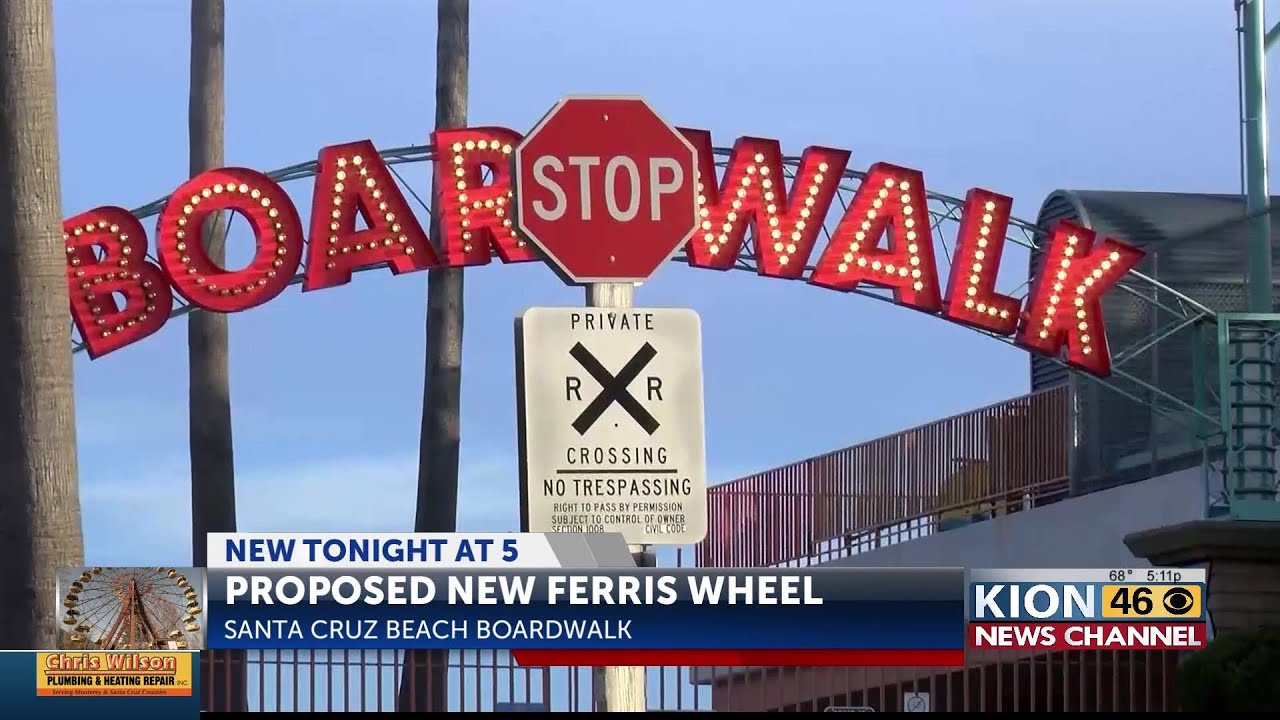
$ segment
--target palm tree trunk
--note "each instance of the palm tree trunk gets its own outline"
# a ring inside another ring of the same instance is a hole
[[[227,315],[201,311],[188,316],[189,373],[189,415],[192,492],[192,532],[193,562],[200,567],[207,564],[207,533],[236,531],[236,517],[233,446],[229,380],[229,345]],[[192,0],[189,105],[189,169],[192,176],[224,165],[224,0]],[[211,671],[205,676],[213,686],[204,694],[208,710],[243,711],[247,703],[246,676],[243,653],[221,653],[210,659]],[[225,265],[225,213],[216,213],[204,224],[202,240],[212,262]]]
[[[428,279],[426,360],[415,531],[423,532],[452,532],[456,530],[460,438],[460,396],[463,328],[464,276],[461,268],[430,269]],[[465,127],[468,92],[469,38],[469,0],[438,0],[436,72],[436,129]],[[401,681],[399,709],[407,711],[448,712],[448,651],[406,654],[407,667]],[[433,213],[430,237],[440,242],[440,224]]]
[[[0,4],[0,264],[0,579],[0,649],[55,648],[57,628],[56,572],[58,568],[83,565],[83,541],[78,484],[66,258],[62,233],[51,0],[3,0]]]

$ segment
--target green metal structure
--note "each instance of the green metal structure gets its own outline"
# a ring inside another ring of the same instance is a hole
[[[1280,520],[1280,503],[1276,503],[1275,344],[1280,328],[1280,316],[1273,312],[1273,253],[1268,170],[1266,86],[1266,45],[1276,40],[1276,29],[1266,32],[1264,0],[1236,0],[1241,73],[1243,164],[1247,215],[1249,222],[1248,284],[1249,314],[1220,315],[1216,321],[1219,364],[1218,382],[1221,411],[1219,422],[1224,432],[1228,518],[1246,520]]]

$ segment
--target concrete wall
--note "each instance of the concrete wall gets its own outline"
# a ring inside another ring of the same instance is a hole
[[[928,566],[1052,568],[1081,567],[1147,567],[1147,561],[1135,559],[1123,543],[1123,537],[1132,532],[1203,518],[1206,502],[1202,469],[1197,467],[1127,485],[1093,493],[885,547],[829,562],[826,566],[897,567]]]

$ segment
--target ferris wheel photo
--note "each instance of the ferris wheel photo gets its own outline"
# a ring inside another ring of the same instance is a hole
[[[202,617],[204,597],[203,570],[195,568],[110,568],[95,567],[62,569],[58,575],[59,617],[58,650],[201,650],[205,644]]]

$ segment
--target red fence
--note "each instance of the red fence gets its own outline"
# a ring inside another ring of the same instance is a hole
[[[376,712],[438,710],[457,712],[496,712],[505,710],[590,712],[604,684],[589,667],[557,668],[525,668],[516,666],[505,651],[454,651],[440,674],[432,673],[431,656],[414,657],[417,671],[407,677],[443,677],[445,684],[443,708],[420,707],[411,699],[418,694],[409,692],[410,701],[400,706],[398,698],[405,675],[405,653],[398,651],[315,651],[266,651],[241,654],[221,651],[205,652],[203,672],[204,707],[219,709],[231,707],[229,693],[218,694],[209,680],[214,663],[221,672],[244,666],[247,709],[251,711],[284,712]],[[694,686],[689,668],[649,668],[648,698],[651,707],[664,710],[711,711],[711,688]],[[430,687],[424,687],[427,696],[435,696]]]
[[[971,652],[968,667],[948,672],[915,668],[771,668],[730,675],[714,686],[712,702],[717,711],[745,711],[804,712],[821,711],[829,706],[870,707],[879,712],[925,711],[940,712],[1077,712],[1171,711],[1175,708],[1171,678],[1178,662],[1178,653],[1161,651],[1079,651],[1001,660]]]
[[[1065,497],[1068,486],[1068,396],[1065,387],[1028,395],[713,487],[708,496],[710,534],[698,550],[700,566],[749,567],[815,564],[936,532],[948,526],[1011,512]]]
[[[781,712],[814,712],[830,706],[869,706],[880,712],[902,711],[910,704],[923,704],[928,711],[1007,712],[1173,711],[1172,677],[1180,655],[1161,651],[1081,651],[1002,660],[974,656],[967,668],[948,672],[919,668],[796,668],[728,669],[648,668],[648,706],[654,711]],[[245,668],[245,710],[275,712],[419,711],[412,701],[399,708],[396,698],[405,672],[403,652],[318,651],[313,652],[265,651],[239,655],[227,652],[204,652],[205,708],[229,708],[229,695],[216,696],[208,679],[214,663],[224,672],[236,666]],[[452,712],[545,711],[592,712],[603,686],[592,668],[522,668],[514,665],[506,653],[491,651],[452,652],[443,674],[447,688],[443,708]],[[423,657],[417,667],[426,670],[430,663]]]

